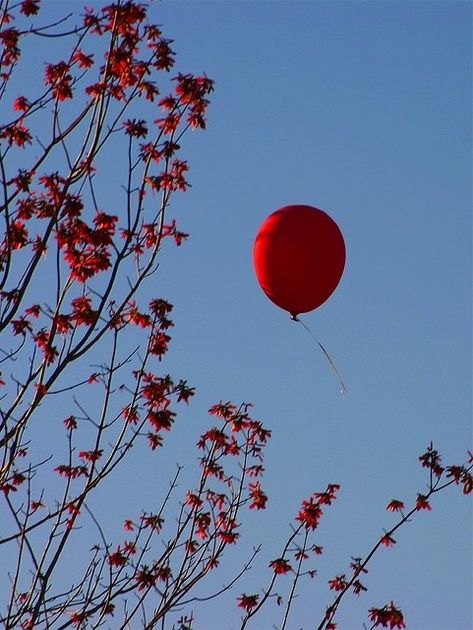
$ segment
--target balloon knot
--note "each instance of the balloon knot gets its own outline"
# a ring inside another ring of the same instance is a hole
[[[292,314],[291,312],[290,317],[290,318],[292,321],[299,322],[299,320],[297,314]]]

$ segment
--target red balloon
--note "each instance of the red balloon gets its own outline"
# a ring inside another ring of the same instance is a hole
[[[289,205],[275,211],[263,223],[257,233],[254,245],[254,267],[259,284],[269,299],[295,317],[299,314],[313,310],[325,302],[335,290],[341,278],[344,269],[346,256],[344,240],[340,230],[335,222],[323,211],[315,207],[304,205]]]

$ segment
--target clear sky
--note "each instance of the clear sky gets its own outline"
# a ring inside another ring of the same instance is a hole
[[[228,630],[238,626],[239,613],[234,600],[242,591],[255,592],[268,581],[268,561],[278,556],[303,498],[333,482],[342,484],[341,496],[323,519],[317,539],[325,549],[317,578],[301,587],[290,629],[313,627],[332,598],[326,580],[346,571],[351,556],[363,556],[395,519],[384,507],[393,497],[409,503],[426,488],[427,475],[416,459],[432,439],[447,464],[463,462],[472,437],[471,242],[471,4],[467,2],[275,2],[182,2],[170,0],[152,5],[150,15],[174,41],[178,71],[206,73],[216,81],[207,130],[187,139],[184,152],[190,163],[191,191],[174,198],[171,209],[190,238],[183,247],[166,249],[152,291],[175,304],[175,330],[165,369],[195,385],[197,393],[188,410],[183,411],[163,453],[163,469],[141,469],[140,481],[127,474],[117,487],[141,507],[166,490],[169,472],[178,461],[193,478],[197,436],[207,425],[206,409],[219,399],[254,402],[254,412],[272,431],[263,486],[270,498],[266,512],[249,515],[239,552],[230,556],[223,574],[239,568],[254,544],[264,544],[253,569],[228,596],[195,608],[197,629]],[[393,600],[403,609],[408,627],[414,630],[469,630],[472,626],[472,503],[455,487],[434,497],[432,513],[420,513],[396,535],[397,546],[379,551],[366,580],[368,591],[358,599],[348,596],[337,617],[341,630],[361,629],[369,608]],[[253,239],[260,224],[273,210],[292,202],[320,206],[338,222],[347,243],[347,267],[337,291],[327,303],[304,318],[334,358],[349,390],[344,398],[340,397],[335,376],[308,334],[265,297],[256,281],[252,265]],[[281,611],[271,605],[254,629],[267,630],[280,621]],[[59,4],[80,12],[82,2],[47,3],[48,12],[57,12]]]

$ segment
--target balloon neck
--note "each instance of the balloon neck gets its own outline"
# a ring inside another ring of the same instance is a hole
[[[292,321],[299,322],[299,320],[297,314],[291,313],[290,314],[290,318]]]

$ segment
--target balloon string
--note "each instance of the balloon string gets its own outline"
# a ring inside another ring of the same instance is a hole
[[[315,336],[309,327],[301,320],[295,315],[291,315],[291,319],[296,322],[300,323],[311,336],[323,353],[324,355],[338,379],[340,387],[340,393],[342,396],[345,395],[347,389],[339,372],[334,362],[330,356],[328,352],[319,340]]]

